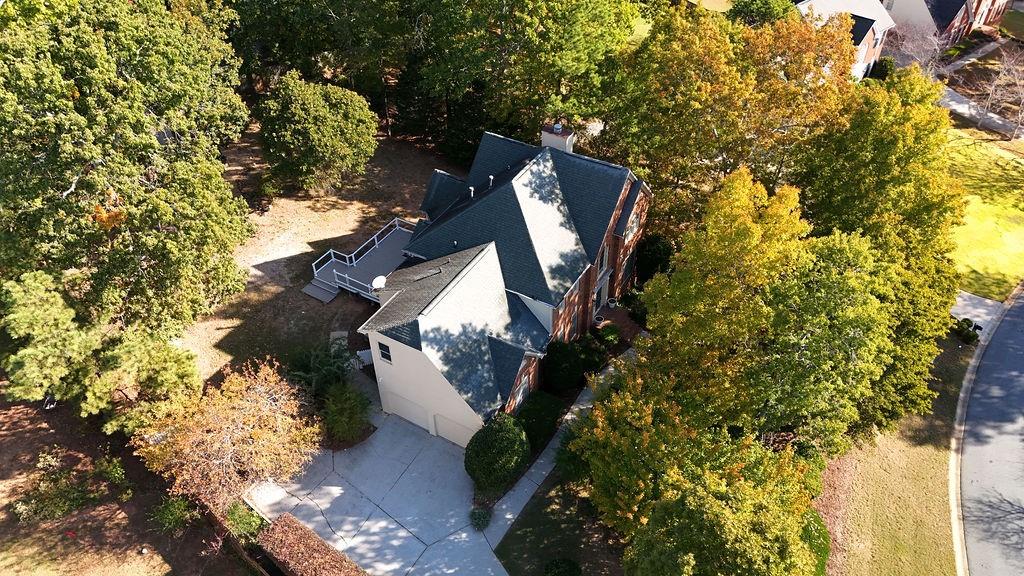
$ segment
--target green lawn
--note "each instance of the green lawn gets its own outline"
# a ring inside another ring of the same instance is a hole
[[[943,350],[933,371],[936,379],[932,386],[939,393],[930,415],[910,417],[904,420],[898,431],[879,436],[875,445],[858,448],[843,458],[841,465],[852,477],[825,487],[827,491],[840,491],[839,499],[845,501],[845,512],[840,513],[842,538],[838,544],[846,551],[838,571],[845,576],[896,576],[951,575],[955,573],[951,536],[947,478],[949,441],[960,386],[974,348],[963,345],[952,337],[941,342]]]
[[[623,574],[620,562],[625,543],[611,530],[599,522],[596,510],[590,501],[571,487],[561,482],[557,469],[537,490],[495,551],[497,556],[511,576],[541,576],[546,563],[557,558],[570,558],[578,562],[586,576],[619,576]]]
[[[989,134],[972,128],[962,127],[952,130],[950,144],[954,174],[961,179],[967,200],[964,225],[955,231],[957,245],[953,255],[963,278],[961,287],[968,292],[997,300],[1004,300],[1024,276],[1024,142],[1007,143]]]
[[[1001,26],[1010,32],[1009,33],[1019,40],[1024,41],[1024,12],[1016,10],[1011,10],[1006,12],[1002,20]]]

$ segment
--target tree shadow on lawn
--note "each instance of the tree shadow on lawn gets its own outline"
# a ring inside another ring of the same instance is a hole
[[[625,541],[611,529],[600,522],[597,511],[593,504],[571,487],[563,483],[556,468],[534,494],[495,551],[497,556],[511,576],[534,576],[543,574],[545,563],[558,558],[571,558],[580,564],[583,574],[590,576],[622,576],[621,560],[625,545]]]
[[[941,350],[933,365],[932,378],[929,387],[938,394],[933,401],[931,411],[927,414],[908,417],[901,423],[899,433],[902,439],[916,446],[931,446],[941,450],[948,449],[953,427],[960,388],[975,347],[961,343],[955,336],[949,335],[939,342]]]
[[[247,575],[238,561],[223,552],[204,554],[213,538],[212,528],[201,520],[179,535],[161,534],[150,518],[153,508],[166,492],[166,481],[148,470],[126,445],[127,439],[120,435],[105,435],[100,431],[101,421],[97,418],[81,419],[73,406],[63,403],[53,410],[43,411],[38,403],[13,403],[0,399],[0,482],[0,572],[31,573],[51,565],[62,573],[91,574],[162,574],[168,564],[175,575]],[[109,495],[61,519],[35,523],[18,523],[7,507],[33,485],[36,458],[41,450],[55,445],[67,450],[69,464],[95,459],[107,453],[122,459],[132,492],[129,500],[122,502]],[[146,558],[140,553],[143,546],[152,552]]]

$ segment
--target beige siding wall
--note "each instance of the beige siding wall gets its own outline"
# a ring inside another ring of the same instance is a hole
[[[474,432],[483,425],[483,421],[470,407],[422,352],[372,331],[369,338],[382,406],[385,412],[397,415],[427,430],[432,434],[441,436],[461,446],[465,446]],[[390,363],[381,358],[378,343],[382,342],[389,347],[392,359]]]

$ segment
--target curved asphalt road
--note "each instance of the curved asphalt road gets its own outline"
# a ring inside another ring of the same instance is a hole
[[[1018,298],[993,334],[979,366],[967,408],[961,466],[961,491],[968,561],[971,576],[1014,576],[1024,574],[1024,298]]]

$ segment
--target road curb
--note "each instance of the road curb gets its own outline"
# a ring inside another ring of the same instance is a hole
[[[1005,316],[1015,301],[1024,291],[1024,282],[1021,282],[1005,301],[1002,309],[990,327],[985,327],[989,332],[990,337],[979,342],[965,375],[958,399],[953,433],[950,440],[950,454],[948,468],[948,486],[953,546],[957,576],[969,576],[969,567],[966,546],[966,539],[963,518],[961,492],[961,464],[966,412],[977,371],[988,345]]]

